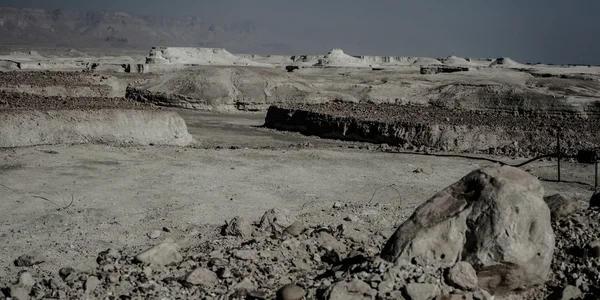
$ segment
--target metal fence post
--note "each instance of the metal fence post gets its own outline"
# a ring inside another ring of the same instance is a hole
[[[594,181],[594,188],[597,189],[598,189],[598,160],[596,160],[596,175]]]
[[[558,128],[557,131],[557,155],[558,159],[557,166],[557,172],[558,182],[561,182],[561,153],[560,128]]]

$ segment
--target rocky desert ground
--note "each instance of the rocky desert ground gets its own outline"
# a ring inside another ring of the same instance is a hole
[[[351,56],[336,48],[325,55],[266,56],[233,54],[224,49],[155,47],[146,55],[127,53],[87,53],[71,50],[6,50],[0,62],[0,299],[489,299],[598,299],[600,292],[600,200],[595,181],[594,153],[600,151],[600,67],[529,65],[502,58],[494,59]],[[559,153],[561,181],[556,176]]]

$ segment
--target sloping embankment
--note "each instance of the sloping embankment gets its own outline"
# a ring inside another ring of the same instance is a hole
[[[55,144],[69,144],[102,143],[122,145],[146,145],[150,144],[163,145],[186,146],[193,142],[192,136],[188,133],[186,124],[180,116],[173,112],[154,110],[99,109],[101,110],[50,110],[46,111],[32,110],[10,110],[0,111],[0,147],[16,147]]]
[[[597,118],[587,120],[571,118],[525,117],[464,111],[454,111],[441,108],[427,107],[415,107],[379,104],[330,103],[328,104],[288,106],[271,106],[266,116],[265,127],[293,131],[328,138],[389,144],[411,150],[426,148],[437,151],[482,153],[528,156],[553,153],[556,147],[556,125],[561,124],[562,150],[573,155],[577,149],[600,147],[600,122]]]

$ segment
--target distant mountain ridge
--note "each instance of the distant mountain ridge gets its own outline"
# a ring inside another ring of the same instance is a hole
[[[223,47],[233,52],[270,53],[290,53],[290,46],[267,40],[266,34],[251,21],[233,22],[222,24],[210,24],[197,17],[134,16],[120,12],[55,10],[4,7],[0,7],[0,45],[39,46],[55,46],[62,47],[146,49],[152,46],[185,46],[208,47]]]

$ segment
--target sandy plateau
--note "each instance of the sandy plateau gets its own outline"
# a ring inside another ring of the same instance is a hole
[[[336,48],[325,55],[262,56],[230,53],[224,49],[156,47],[146,57],[137,53],[86,53],[75,51],[8,52],[0,57],[0,287],[0,299],[424,299],[597,299],[600,294],[600,196],[594,187],[594,165],[575,159],[582,150],[600,152],[600,66],[523,65],[508,58],[488,59],[351,56]],[[561,134],[561,181],[557,181],[556,136]],[[515,167],[537,156],[547,157]]]

